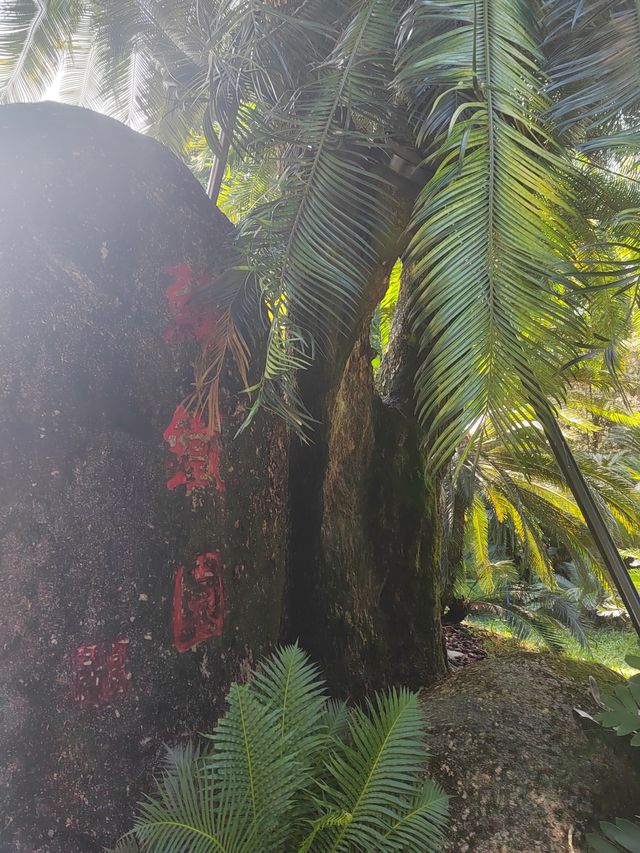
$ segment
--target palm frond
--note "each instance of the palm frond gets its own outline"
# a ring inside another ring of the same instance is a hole
[[[555,576],[544,546],[542,532],[546,518],[544,512],[540,512],[539,507],[532,507],[527,493],[522,491],[508,466],[502,464],[490,456],[488,452],[479,456],[479,488],[496,511],[496,518],[499,524],[509,524],[522,548],[524,564],[537,578],[555,586]],[[520,455],[515,453],[515,459],[521,461]]]
[[[472,575],[477,581],[481,589],[486,593],[491,593],[502,583],[515,574],[515,567],[512,561],[506,560],[495,562],[490,559],[489,552],[489,516],[484,502],[480,494],[476,493],[474,497],[465,522],[465,562],[467,566],[467,576]]]
[[[218,199],[218,205],[232,221],[239,222],[245,218],[256,208],[273,200],[277,193],[278,176],[277,171],[277,161],[275,157],[266,156],[258,162],[244,161],[236,163],[233,168],[228,168]]]
[[[91,16],[85,13],[78,21],[71,44],[63,59],[60,73],[59,98],[63,102],[110,114],[114,104],[103,97],[101,75],[101,69],[105,61],[101,45],[96,41]]]
[[[227,267],[222,259],[220,265],[222,269],[209,286],[199,294],[200,298],[206,298],[213,305],[216,319],[215,334],[204,342],[194,363],[195,389],[188,403],[195,409],[206,413],[206,421],[215,432],[221,429],[219,394],[224,370],[234,364],[242,390],[248,388],[251,347],[258,337],[257,320],[260,314],[260,301],[254,278],[238,256],[235,245],[231,245],[227,254]]]
[[[364,0],[356,4],[333,49],[311,80],[297,91],[289,109],[295,105],[295,121],[285,112],[275,113],[269,131],[285,145],[284,169],[279,182],[281,197],[250,215],[247,225],[260,240],[254,245],[253,262],[275,324],[259,394],[263,402],[287,416],[295,411],[292,375],[311,361],[318,344],[330,347],[339,332],[349,331],[358,313],[364,289],[378,263],[385,235],[392,228],[391,186],[376,170],[376,148],[384,137],[391,109],[390,87],[395,19],[391,0]],[[293,418],[293,425],[299,429],[304,417]],[[287,401],[278,407],[278,399]]]
[[[595,571],[607,586],[601,567],[596,568],[595,550],[579,508],[544,444],[538,427],[526,424],[523,428],[531,431],[530,445],[536,449],[525,459],[503,443],[489,428],[478,459],[478,487],[495,509],[499,522],[507,521],[516,529],[520,541],[526,540],[526,526],[539,543],[532,551],[537,577],[549,583],[554,573],[539,546],[540,531],[564,544],[577,561],[591,572]],[[623,458],[598,458],[587,449],[576,447],[575,455],[599,507],[620,547],[627,546],[637,534],[640,505],[640,497],[629,469]],[[570,406],[581,406],[584,395],[571,390]],[[616,419],[615,409],[606,406],[601,409],[595,408]],[[620,419],[633,424],[633,417],[620,413]],[[540,562],[536,556],[537,551],[544,560]],[[627,427],[624,434],[634,432]]]
[[[550,115],[561,131],[570,131],[583,150],[632,145],[636,147],[640,134],[640,11],[635,0],[556,0],[548,5],[548,15],[545,22],[548,29],[548,48],[550,55],[551,92],[555,98]]]
[[[531,586],[527,591],[528,603],[535,611],[547,614],[555,619],[565,627],[572,638],[576,640],[581,647],[588,648],[588,642],[584,629],[583,621],[579,605],[579,596],[578,591],[564,588],[550,589],[540,584]]]
[[[101,45],[108,61],[102,67],[102,93],[111,105],[108,112],[138,130],[149,133],[167,145],[178,155],[182,155],[189,132],[201,125],[208,98],[208,53],[206,29],[207,3],[186,2],[165,7],[161,4],[126,0],[106,7],[102,4],[93,4],[92,26],[97,44]]]
[[[471,600],[471,611],[475,617],[497,619],[507,623],[518,639],[537,642],[554,651],[561,651],[566,647],[569,635],[564,625],[553,616],[542,611],[533,609],[526,605],[506,600],[501,601],[479,598]]]
[[[0,102],[7,102],[39,100],[53,84],[61,67],[66,52],[70,49],[72,37],[87,5],[81,0],[17,0],[10,2],[4,0],[0,5]]]
[[[166,765],[161,778],[158,782],[156,795],[145,800],[140,805],[134,828],[135,836],[144,850],[151,850],[162,853],[188,849],[193,853],[222,853],[227,849],[227,843],[217,824],[215,810],[211,807],[216,798],[215,778],[199,751],[190,746],[172,749],[167,757]]]
[[[421,191],[412,217],[415,233],[408,253],[415,290],[413,315],[420,342],[420,361],[416,381],[419,418],[427,430],[430,452],[436,464],[448,459],[473,424],[481,424],[489,416],[505,442],[519,440],[513,426],[526,415],[527,401],[542,392],[554,397],[562,391],[557,369],[572,358],[574,341],[580,337],[576,315],[566,302],[563,288],[556,283],[558,262],[568,254],[570,213],[566,195],[566,176],[570,168],[544,122],[549,103],[544,94],[543,58],[538,47],[531,5],[523,0],[438,0],[413,3],[402,21],[398,55],[398,87],[410,110],[418,144],[429,147],[437,172]]]

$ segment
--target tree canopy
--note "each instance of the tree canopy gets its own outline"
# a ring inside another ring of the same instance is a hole
[[[376,309],[374,336],[382,358],[399,293],[405,290],[410,332],[416,348],[415,403],[426,450],[434,466],[471,464],[482,482],[471,518],[490,507],[498,519],[533,501],[541,514],[562,513],[564,533],[586,560],[592,555],[575,521],[580,513],[558,481],[531,481],[549,466],[536,413],[541,402],[563,409],[568,391],[604,383],[624,398],[621,375],[628,342],[636,330],[640,205],[637,151],[640,125],[640,11],[633,0],[222,0],[89,2],[1,2],[0,100],[33,100],[48,95],[108,113],[159,138],[188,160],[237,225],[235,249],[211,293],[221,320],[215,342],[198,359],[194,404],[216,422],[219,381],[226,359],[234,359],[246,384],[250,366],[256,375],[249,418],[262,406],[277,413],[306,438],[315,427],[299,385],[300,373],[330,352]],[[629,482],[618,472],[586,474],[601,492],[600,506],[623,545],[628,545]],[[266,347],[254,347],[245,319],[262,311],[269,327]],[[528,518],[521,533],[543,568],[535,522]]]
[[[624,338],[635,282],[638,201],[634,154],[638,137],[640,17],[632,0],[482,0],[415,0],[330,0],[200,0],[182,3],[124,0],[106,5],[92,2],[5,2],[0,33],[0,96],[7,101],[39,98],[55,87],[60,98],[107,112],[155,134],[178,150],[207,155],[199,137],[227,167],[222,193],[239,215],[239,254],[217,296],[227,316],[227,344],[215,356],[246,356],[237,318],[247,307],[247,291],[257,286],[268,307],[271,330],[255,403],[275,410],[303,433],[311,425],[296,389],[296,375],[335,342],[336,331],[348,331],[365,307],[368,286],[377,269],[403,256],[411,290],[411,318],[419,349],[416,383],[417,411],[435,462],[447,460],[472,429],[475,441],[486,423],[504,439],[514,442],[537,394],[559,402],[573,367],[596,349],[609,349]],[[604,184],[610,197],[593,209]],[[201,392],[215,391],[215,384],[204,380]],[[611,244],[603,249],[603,227]]]

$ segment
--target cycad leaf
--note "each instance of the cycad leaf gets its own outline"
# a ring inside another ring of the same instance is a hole
[[[636,146],[640,135],[640,9],[634,0],[555,0],[547,5],[548,49],[551,55],[550,75],[552,80],[550,90],[554,97],[551,116],[561,129],[570,131],[583,150],[631,144]]]
[[[513,563],[509,561],[494,562],[490,559],[489,550],[489,517],[486,506],[480,494],[475,493],[465,521],[464,541],[466,554],[465,559],[468,572],[476,578],[482,590],[486,593],[492,593],[498,584],[508,578],[514,571]]]
[[[282,752],[293,753],[302,765],[307,770],[311,754],[325,743],[326,733],[321,730],[321,721],[326,711],[326,690],[317,670],[297,644],[283,648],[264,661],[261,666],[253,675],[250,688],[265,705],[276,712],[276,728],[274,733]]]
[[[439,164],[436,173],[420,192],[413,216],[414,237],[407,255],[414,284],[413,320],[419,336],[420,360],[416,378],[418,411],[435,463],[447,461],[471,427],[491,416],[494,428],[506,442],[514,443],[521,437],[512,427],[526,415],[527,402],[533,397],[562,391],[555,371],[570,359],[577,321],[556,281],[558,261],[568,253],[568,208],[563,189],[567,167],[543,122],[548,103],[543,94],[542,57],[537,46],[531,4],[522,0],[436,0],[428,3],[414,2],[402,22],[398,58],[398,86],[411,111],[418,143],[426,146],[437,132],[432,158]]]
[[[54,82],[66,52],[71,44],[71,38],[82,15],[85,4],[82,0],[16,0],[12,2],[3,2],[0,8],[0,102],[7,102],[39,100]]]
[[[311,848],[314,853],[345,853],[351,849],[370,850],[394,849],[387,840],[388,835],[416,808],[415,787],[424,772],[427,756],[425,745],[425,720],[416,694],[402,690],[388,693],[367,704],[366,710],[354,710],[350,727],[350,742],[338,748],[328,764],[330,779],[323,787],[323,805],[328,815],[343,816],[341,826],[325,825],[317,835]],[[433,850],[440,837],[437,820],[414,821],[409,830],[419,842],[414,849]]]
[[[449,797],[440,787],[437,783],[430,780],[425,782],[423,787],[414,800],[411,810],[393,825],[386,835],[388,843],[402,850],[420,850],[437,852],[441,847],[449,814]]]
[[[219,722],[214,734],[210,736],[214,749],[206,764],[218,781],[221,818],[224,822],[224,829],[233,836],[244,823],[247,839],[256,846],[259,840],[266,851],[280,851],[289,832],[288,819],[295,792],[307,778],[291,753],[283,753],[280,742],[273,734],[280,722],[278,712],[262,702],[247,685],[233,684],[228,696],[229,709]]]
[[[628,853],[634,853],[640,849],[640,823],[618,818],[615,823],[604,821],[600,823],[601,834],[589,834],[586,839],[590,849],[598,853],[620,853],[624,851]]]
[[[109,849],[108,853],[145,853],[145,852],[133,835],[130,833],[121,838],[113,849]]]
[[[192,853],[225,853],[233,848],[228,845],[220,834],[215,809],[215,778],[199,751],[189,746],[182,748],[174,748],[169,752],[164,772],[157,786],[157,795],[142,802],[135,823],[134,832],[143,850],[149,850],[155,853],[178,853],[188,850]]]
[[[261,389],[262,402],[286,417],[299,432],[306,419],[302,411],[296,416],[294,373],[313,359],[317,343],[325,348],[336,342],[336,336],[349,330],[360,310],[362,294],[378,262],[383,243],[392,226],[391,186],[375,167],[393,105],[389,85],[391,79],[395,20],[392,0],[358,0],[329,55],[313,76],[291,99],[296,108],[294,121],[287,106],[275,111],[265,133],[277,140],[279,134],[284,144],[285,167],[279,183],[280,197],[252,213],[247,224],[260,239],[254,244],[253,259],[276,329],[271,338]]]

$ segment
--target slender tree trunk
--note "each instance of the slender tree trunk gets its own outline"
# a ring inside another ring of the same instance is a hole
[[[444,474],[439,496],[441,504],[441,514],[443,526],[442,564],[441,569],[442,591],[442,605],[445,622],[457,624],[468,616],[468,608],[462,600],[455,597],[456,582],[461,578],[463,569],[465,515],[470,506],[473,491],[472,474],[465,469],[459,472],[457,480],[453,480],[453,462],[449,470]]]

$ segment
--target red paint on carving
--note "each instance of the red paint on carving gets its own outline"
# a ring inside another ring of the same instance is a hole
[[[202,489],[214,483],[218,492],[224,492],[225,486],[219,472],[219,456],[218,433],[211,431],[204,421],[201,415],[190,412],[181,404],[176,409],[169,425],[162,436],[168,444],[170,453],[174,455],[172,474],[167,483],[167,489],[172,490],[184,484],[187,496],[195,489]]]
[[[205,275],[196,275],[186,263],[173,267],[164,267],[163,272],[173,278],[172,282],[166,291],[170,321],[164,335],[166,341],[173,344],[187,343],[193,340],[203,343],[212,342],[217,328],[218,316],[208,300],[194,300],[194,296],[212,283],[213,279]]]
[[[173,604],[173,631],[175,648],[180,652],[185,652],[209,638],[222,636],[224,625],[224,599],[222,574],[223,570],[220,554],[216,551],[198,555],[193,569],[187,574],[184,565],[176,571]]]
[[[121,639],[111,644],[87,644],[79,646],[73,656],[72,662],[74,674],[74,698],[83,707],[95,708],[109,703],[116,697],[125,693],[130,677],[126,667],[129,639]]]

